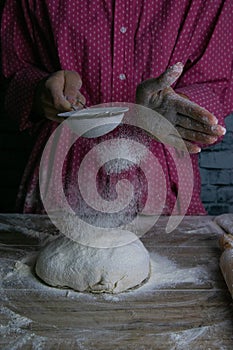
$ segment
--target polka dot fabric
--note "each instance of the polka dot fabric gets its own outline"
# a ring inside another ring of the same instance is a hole
[[[19,210],[26,212],[40,212],[44,210],[39,198],[38,179],[40,157],[47,140],[57,124],[43,119],[38,123],[33,123],[32,103],[35,87],[41,79],[60,69],[75,70],[80,74],[83,82],[82,91],[89,106],[110,101],[123,101],[134,102],[137,84],[150,77],[157,77],[169,66],[179,61],[184,62],[184,72],[174,87],[177,92],[182,92],[217,116],[220,124],[224,125],[224,117],[233,110],[232,58],[233,50],[233,6],[231,0],[204,1],[200,0],[179,0],[175,1],[157,0],[134,0],[130,1],[120,0],[88,0],[76,1],[66,0],[62,1],[54,0],[35,1],[31,0],[7,0],[2,18],[1,36],[3,73],[10,81],[6,98],[6,107],[12,117],[17,118],[21,130],[28,128],[37,128],[38,137],[27,166],[19,193]],[[127,136],[147,144],[163,167],[168,189],[167,193],[166,214],[171,212],[176,200],[178,184],[176,169],[169,153],[164,146],[149,138],[143,131],[123,125],[106,136],[95,139],[79,139],[72,148],[63,167],[64,177],[70,179],[66,183],[67,193],[71,196],[80,163],[89,149],[107,138]],[[193,195],[187,214],[204,214],[205,211],[200,200],[200,181],[197,156],[192,156],[195,181]],[[135,182],[136,189],[142,180],[136,169],[131,169],[125,176]],[[100,186],[104,187],[108,183],[115,183],[114,175],[110,182],[107,174],[101,175]]]

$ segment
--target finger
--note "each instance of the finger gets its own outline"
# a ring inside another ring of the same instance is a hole
[[[183,138],[178,131],[178,130],[174,132],[174,128],[172,125],[172,129],[170,131],[166,128],[162,128],[159,132],[159,136],[152,135],[154,139],[160,143],[171,146],[178,150],[179,150],[193,154],[199,153],[201,150],[200,146],[191,142],[188,140],[183,139]]]
[[[183,70],[183,65],[180,61],[174,65],[170,67],[163,73],[159,77],[155,78],[151,78],[144,81],[137,86],[136,95],[136,99],[137,103],[142,104],[151,108],[156,107],[154,106],[159,106],[162,101],[162,94],[160,97],[160,92],[162,92],[165,88],[169,88],[180,76]]]
[[[56,112],[55,111],[53,107],[47,107],[46,110],[45,117],[50,120],[55,121],[59,123],[61,123],[66,119],[62,117],[58,117]]]
[[[43,104],[43,109],[44,111],[43,116],[47,119],[54,121],[56,121],[57,123],[61,123],[66,119],[57,115],[59,111],[58,111],[55,109],[53,104],[49,102],[45,102],[45,104]]]
[[[42,97],[42,102],[44,114],[47,115],[49,113],[53,113],[55,117],[59,112],[66,112],[71,111],[70,103],[66,101],[66,105],[59,104],[59,106],[55,106],[53,101],[51,99]]]
[[[81,78],[77,72],[73,71],[64,71],[64,95],[71,104],[75,104],[77,99],[77,96],[81,94],[80,93],[79,91],[82,85],[82,81]]]
[[[179,78],[183,71],[183,64],[180,62],[177,63],[170,67],[163,73],[157,78],[156,78],[154,82],[156,85],[157,88],[159,85],[159,89],[163,90],[165,88],[169,87]]]
[[[165,135],[167,136],[163,137],[163,141],[162,143],[166,145],[166,144],[174,147],[175,149],[180,150],[194,154],[197,153],[199,153],[201,150],[200,146],[197,145],[193,143],[188,140],[184,140],[183,138],[178,135],[171,134],[169,135]],[[159,142],[161,142],[160,140]]]
[[[190,117],[198,121],[208,125],[216,125],[218,122],[217,118],[214,115],[204,108],[193,102],[187,99],[182,97],[175,93],[169,90],[166,96],[167,102],[167,104],[169,104],[173,106],[175,110],[179,113]]]
[[[197,154],[201,152],[201,148],[199,146],[189,142],[190,141],[183,140],[187,149],[190,154]]]
[[[176,119],[176,125],[190,130],[202,132],[209,135],[214,136],[218,136],[218,137],[222,136],[226,133],[226,129],[223,127],[219,125],[213,125],[213,126],[205,124],[202,123],[189,117],[179,114],[177,114]]]
[[[60,124],[66,119],[64,118],[57,117],[53,115],[48,115],[46,118],[52,121],[54,121]]]
[[[65,81],[64,76],[64,71],[58,71],[52,75],[48,78],[45,84],[46,89],[47,89],[48,96],[51,100],[52,103],[54,107],[57,111],[66,111],[70,110],[70,104],[66,99],[63,92],[64,88]]]
[[[218,137],[217,136],[213,136],[200,132],[187,129],[180,127],[175,127],[182,138],[188,141],[193,141],[205,144],[211,144],[217,141]]]
[[[78,91],[76,98],[76,102],[71,105],[74,106],[79,109],[86,108],[86,100],[84,96],[79,92]]]

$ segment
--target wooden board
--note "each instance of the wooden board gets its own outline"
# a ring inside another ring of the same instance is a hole
[[[2,215],[0,217],[0,296],[1,300],[0,315],[0,349],[58,349],[103,350],[107,349],[132,350],[150,350],[189,349],[194,350],[233,349],[233,319],[232,300],[219,267],[220,250],[218,241],[223,232],[213,221],[211,217],[186,217],[175,231],[169,234],[165,233],[167,218],[163,217],[142,239],[150,253],[152,262],[152,275],[148,283],[140,288],[124,293],[114,295],[78,293],[68,289],[58,289],[47,286],[35,276],[33,268],[37,253],[56,231],[46,216],[33,215]]]

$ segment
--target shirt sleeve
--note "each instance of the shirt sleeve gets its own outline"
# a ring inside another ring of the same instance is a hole
[[[205,36],[196,29],[197,35],[193,34],[193,42],[190,43],[195,48],[184,68],[184,73],[176,85],[175,90],[186,95],[192,100],[208,110],[218,118],[220,125],[224,125],[224,118],[233,111],[233,34],[233,23],[232,19],[233,13],[233,8],[231,0],[222,1],[222,5],[218,11],[213,22],[208,24],[208,30]],[[200,42],[197,44],[197,39]],[[200,41],[202,37],[203,42]]]
[[[53,70],[46,63],[46,53],[41,61],[41,55],[37,54],[39,49],[43,51],[43,45],[37,40],[36,29],[33,20],[33,2],[24,0],[22,1],[7,0],[3,11],[1,29],[2,63],[2,73],[7,82],[5,105],[8,115],[19,123],[20,131],[32,127],[33,123],[30,119],[35,89],[39,81],[50,74]]]

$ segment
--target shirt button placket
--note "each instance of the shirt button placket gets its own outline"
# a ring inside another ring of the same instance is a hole
[[[125,56],[125,41],[126,37],[125,34],[128,30],[127,26],[125,25],[127,18],[126,8],[126,4],[124,0],[117,1],[115,6],[114,21],[114,44],[113,51],[114,49],[113,64],[113,77],[112,92],[112,96],[113,100],[117,100],[121,101],[127,98],[127,72],[125,71],[126,67],[125,62],[126,57]]]
[[[126,80],[126,75],[124,73],[120,73],[122,74],[119,74],[119,79],[122,81]],[[127,28],[123,26],[120,28],[120,32],[123,34],[125,34],[127,30]]]

